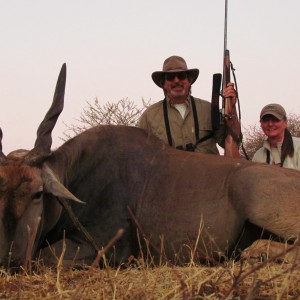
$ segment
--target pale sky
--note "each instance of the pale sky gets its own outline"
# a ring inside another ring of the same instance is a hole
[[[64,110],[59,119],[53,134],[53,150],[63,142],[59,139],[66,128],[63,123],[74,124],[88,101],[93,102],[96,96],[101,103],[116,101],[126,97],[140,104],[142,98],[155,102],[163,98],[163,92],[152,82],[151,73],[162,69],[164,59],[172,55],[179,55],[185,58],[189,68],[200,68],[200,76],[193,86],[193,96],[211,101],[212,77],[214,73],[222,72],[224,17],[224,0],[138,0],[43,0],[0,0],[0,35],[1,39],[0,58],[0,126],[3,131],[3,150],[5,154],[18,148],[31,149],[34,144],[37,128],[51,104],[58,73],[63,63],[67,63],[67,80]],[[260,109],[268,103],[275,102],[282,104],[288,112],[300,113],[300,73],[300,0],[228,0],[228,47],[236,73],[241,104],[243,128],[258,122]]]

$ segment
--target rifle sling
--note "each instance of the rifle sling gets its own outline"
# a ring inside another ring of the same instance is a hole
[[[195,146],[196,146],[201,143],[213,137],[214,133],[212,131],[211,133],[201,138],[196,142]]]

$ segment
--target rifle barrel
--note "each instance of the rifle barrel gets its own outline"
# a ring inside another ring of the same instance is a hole
[[[224,27],[224,54],[227,49],[227,27],[228,11],[228,0],[225,0],[225,12]]]

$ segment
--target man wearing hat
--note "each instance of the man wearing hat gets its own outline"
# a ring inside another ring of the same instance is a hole
[[[264,106],[260,114],[260,122],[262,130],[267,137],[262,146],[254,155],[252,161],[277,165],[281,167],[296,169],[300,169],[300,139],[292,136],[290,132],[287,128],[287,117],[285,109],[279,104],[272,103]]]
[[[221,126],[218,130],[213,131],[211,121],[211,103],[198,98],[194,98],[191,94],[191,86],[197,80],[199,73],[199,69],[188,69],[186,62],[182,57],[176,56],[171,56],[164,61],[163,70],[152,73],[152,79],[157,86],[163,89],[165,99],[158,102],[148,107],[142,115],[139,121],[138,126],[145,129],[159,138],[169,145],[181,150],[219,154],[216,144],[217,143],[224,148],[224,127]],[[231,97],[234,102],[236,101],[236,93],[232,84],[230,83],[224,92],[224,97]]]

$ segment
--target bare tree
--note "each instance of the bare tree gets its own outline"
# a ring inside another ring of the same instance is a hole
[[[250,160],[252,159],[256,151],[261,147],[262,147],[263,142],[266,138],[260,126],[260,124],[252,124],[247,128],[243,134],[243,145]],[[299,115],[292,113],[288,115],[288,128],[293,136],[299,137],[300,135],[300,115]],[[245,158],[245,154],[241,151],[240,153],[241,157]]]
[[[116,125],[135,126],[139,118],[145,109],[151,104],[151,100],[146,101],[142,98],[142,107],[138,106],[134,101],[127,98],[124,98],[115,102],[107,102],[102,105],[96,97],[93,103],[87,102],[87,107],[83,109],[83,111],[80,116],[77,120],[77,124],[73,124],[71,125],[65,124],[67,128],[62,139],[66,140],[90,128],[100,124],[109,125]]]

